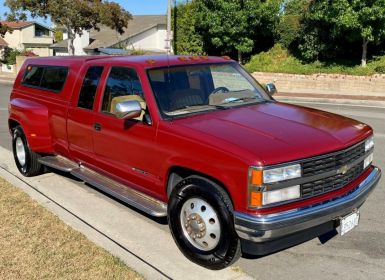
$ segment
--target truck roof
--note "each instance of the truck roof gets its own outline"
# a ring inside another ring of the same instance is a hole
[[[52,57],[30,58],[28,59],[28,63],[36,64],[57,65],[80,65],[88,61],[93,60],[98,60],[102,62],[122,62],[135,63],[140,65],[145,68],[160,67],[171,65],[184,65],[188,64],[213,63],[218,63],[232,61],[231,58],[224,56],[225,57],[205,56],[187,56],[165,55],[143,55],[139,56],[56,56]]]

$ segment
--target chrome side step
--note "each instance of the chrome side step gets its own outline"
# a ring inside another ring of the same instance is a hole
[[[152,216],[159,217],[163,217],[167,216],[167,204],[138,191],[100,174],[88,168],[81,166],[74,162],[66,158],[59,156],[47,156],[39,159],[39,162],[50,167],[63,171],[68,172],[72,175],[108,194]]]
[[[80,167],[79,166],[78,164],[64,157],[60,156],[46,156],[38,159],[39,162],[44,165],[61,171],[66,172],[70,172],[75,169]]]

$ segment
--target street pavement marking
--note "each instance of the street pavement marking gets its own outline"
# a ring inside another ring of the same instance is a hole
[[[385,138],[385,134],[383,133],[374,133],[374,136],[377,137],[381,138]]]
[[[0,111],[7,111],[9,109],[7,108],[0,108]]]

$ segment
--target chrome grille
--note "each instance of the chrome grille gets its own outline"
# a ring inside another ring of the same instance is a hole
[[[321,177],[321,179],[301,184],[301,198],[309,198],[342,188],[358,177],[363,171],[363,160],[358,163],[356,162],[365,155],[365,142],[362,143],[338,152],[332,153],[302,162],[302,173],[303,178],[312,176]],[[344,166],[350,166],[350,169],[345,174],[341,173],[335,174],[331,176],[323,177],[322,174],[333,171],[337,171]],[[356,164],[353,167],[352,164]]]
[[[345,174],[339,174],[325,178],[315,181],[307,183],[301,185],[301,198],[307,198],[323,194],[332,191],[339,189],[345,186],[351,182],[359,176],[363,171],[363,162],[357,165],[352,168]]]
[[[344,165],[349,164],[353,162],[361,157],[365,154],[365,144],[364,142],[358,145],[339,152],[312,160],[302,162],[302,176],[305,177],[324,173],[330,171],[338,169]]]

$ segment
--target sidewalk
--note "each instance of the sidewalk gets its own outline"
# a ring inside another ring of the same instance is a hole
[[[33,199],[53,213],[70,226],[86,235],[90,240],[117,256],[130,267],[148,279],[205,279],[240,280],[253,279],[236,268],[229,268],[218,271],[211,271],[194,264],[184,257],[175,244],[165,222],[151,218],[97,191],[91,187],[71,178],[52,173],[48,173],[40,176],[29,178],[22,177],[17,170],[11,152],[0,146],[0,176],[25,192]]]
[[[12,85],[13,84],[15,79],[16,79],[16,75],[14,74],[1,72],[0,75],[0,83]]]

